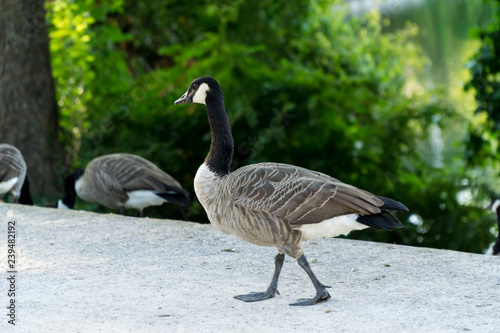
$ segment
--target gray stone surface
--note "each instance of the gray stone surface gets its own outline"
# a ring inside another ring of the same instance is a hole
[[[314,288],[294,259],[286,259],[279,285],[280,295],[264,302],[246,303],[233,299],[236,294],[265,290],[272,276],[275,249],[253,246],[216,230],[212,226],[178,221],[126,217],[83,212],[0,204],[0,261],[2,275],[0,287],[1,332],[303,332],[500,332],[500,258],[459,252],[339,239],[324,239],[305,243],[304,249],[314,271],[322,282],[331,286],[332,300],[309,307],[291,307],[287,305],[298,298],[314,296]],[[16,221],[17,274],[16,279],[16,327],[7,324],[6,309],[8,305],[7,262],[7,221]]]

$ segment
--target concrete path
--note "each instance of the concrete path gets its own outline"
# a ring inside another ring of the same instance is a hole
[[[266,289],[273,273],[275,249],[254,246],[222,233],[211,226],[178,221],[133,218],[76,211],[65,211],[16,205],[0,204],[0,269],[2,273],[0,287],[0,332],[350,332],[500,332],[500,258],[467,253],[338,239],[325,239],[305,243],[304,249],[314,271],[322,282],[331,286],[332,300],[309,307],[291,307],[287,305],[298,298],[314,296],[314,289],[306,275],[293,258],[286,259],[279,285],[280,295],[264,302],[246,303],[233,299],[233,295]],[[15,283],[15,326],[8,324],[10,276],[7,258],[7,231],[9,221],[15,221],[16,244]]]

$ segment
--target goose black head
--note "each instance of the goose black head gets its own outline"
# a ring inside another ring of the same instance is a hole
[[[218,98],[223,99],[222,94],[221,88],[216,80],[210,77],[200,77],[192,81],[186,93],[174,102],[175,106],[176,105],[187,103],[193,103],[206,104],[207,100]]]
[[[81,169],[78,169],[64,179],[65,195],[63,199],[58,201],[57,207],[61,209],[73,209],[75,204],[76,198],[76,194],[75,185],[76,181],[82,177],[85,171]]]
[[[84,170],[82,169],[78,169],[73,172],[73,173],[66,177],[64,181],[65,191],[67,192],[69,189],[74,188],[76,181],[78,181],[83,175],[84,174]]]
[[[490,210],[495,213],[497,213],[499,208],[500,208],[500,198],[496,197],[498,198],[493,198],[491,204],[486,207],[486,209]]]

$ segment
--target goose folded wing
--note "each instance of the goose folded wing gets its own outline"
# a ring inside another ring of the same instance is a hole
[[[185,190],[170,176],[153,165],[153,167],[139,163],[135,160],[127,158],[117,159],[106,164],[107,171],[114,179],[114,181],[119,187],[121,191],[129,192],[143,190],[155,191],[158,194],[174,192],[184,194]]]
[[[180,185],[177,181],[150,162],[137,156],[126,154],[121,154],[120,158],[112,159],[105,161],[104,167],[109,174],[112,175],[125,191],[148,190],[162,192],[171,187],[180,187]]]
[[[169,186],[164,182],[157,177],[149,174],[137,167],[133,172],[126,173],[126,177],[119,178],[120,183],[123,189],[127,192],[135,191],[140,190],[148,190],[160,193],[165,192]]]
[[[91,180],[93,194],[90,195],[90,197],[103,197],[113,201],[117,200],[120,202],[125,202],[128,198],[128,196],[123,189],[122,185],[116,177],[112,174],[108,172],[104,169],[95,168],[92,172],[87,173],[86,169],[85,173],[89,175],[87,176],[92,178],[92,182]]]
[[[4,150],[0,156],[0,172],[2,179],[7,180],[11,179],[20,175],[23,167],[20,160],[18,155],[12,150]]]
[[[11,168],[8,166],[4,165],[0,165],[0,181],[8,181],[12,179],[12,178],[19,177],[21,172],[18,170]]]
[[[377,214],[382,211],[378,208],[383,205],[383,201],[372,194],[341,182],[327,175],[301,168],[280,164],[271,164],[265,163],[243,168],[233,192],[233,198],[235,203],[249,209],[265,211],[279,218],[286,219],[292,225],[318,223],[326,219],[348,214]]]

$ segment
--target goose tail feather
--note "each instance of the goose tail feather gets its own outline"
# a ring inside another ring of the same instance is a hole
[[[404,226],[401,223],[396,217],[386,210],[382,210],[382,212],[378,214],[368,215],[360,215],[356,221],[363,224],[375,229],[380,229],[391,230],[395,228],[400,228]]]
[[[379,208],[382,209],[389,210],[402,211],[409,211],[409,209],[403,204],[397,201],[386,197],[378,196],[376,196],[384,202],[384,205]]]

